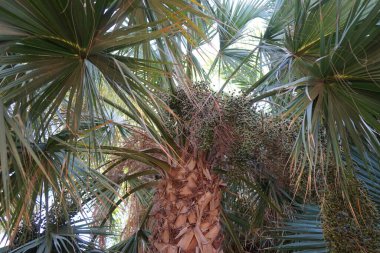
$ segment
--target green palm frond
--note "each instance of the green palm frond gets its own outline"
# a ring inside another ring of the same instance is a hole
[[[289,21],[275,32],[268,32],[278,34],[275,41],[268,36],[267,44],[262,48],[261,53],[265,53],[268,60],[274,63],[276,68],[270,71],[266,81],[259,85],[265,85],[265,89],[257,89],[260,93],[254,94],[260,99],[271,96],[273,100],[268,100],[285,107],[284,116],[292,118],[294,122],[301,121],[299,138],[295,148],[294,155],[297,159],[304,153],[308,163],[314,166],[320,157],[319,147],[323,141],[319,133],[324,132],[328,152],[334,156],[330,160],[337,165],[337,173],[341,175],[347,172],[344,168],[353,169],[350,151],[350,140],[359,150],[362,155],[368,148],[380,152],[380,144],[376,135],[379,130],[378,120],[380,115],[379,107],[380,93],[378,82],[378,57],[376,43],[380,35],[380,28],[378,24],[380,4],[375,1],[353,1],[344,5],[337,1],[324,1],[319,3],[312,1],[294,1],[294,10]],[[284,2],[276,13],[283,9],[284,13],[289,6]],[[275,13],[273,22],[281,20]],[[344,182],[344,175],[339,179]],[[345,162],[342,157],[348,157]],[[269,28],[276,26],[272,24]]]
[[[126,240],[122,241],[108,249],[107,252],[112,253],[138,253],[139,249],[143,248],[142,243],[143,243],[147,244],[149,235],[151,234],[147,231],[145,230],[139,230],[129,238]]]
[[[279,228],[273,231],[274,235],[274,239],[278,240],[280,243],[276,246],[272,248],[281,252],[291,252],[316,253],[329,252],[328,248],[323,236],[323,231],[320,216],[320,208],[316,205],[305,205],[297,207],[293,219],[290,219],[283,222]]]
[[[228,186],[224,193],[223,206],[223,224],[226,231],[225,248],[231,251],[244,252],[244,250],[250,252],[260,249],[266,248],[274,244],[271,240],[263,236],[261,230],[267,226],[272,222],[276,223],[280,218],[286,216],[285,211],[290,201],[290,197],[272,181],[268,180],[257,181],[246,175],[238,178],[234,178],[230,176],[224,179]],[[272,221],[267,220],[271,216]]]
[[[366,159],[364,162],[357,150],[352,151],[353,156],[352,158],[354,162],[356,170],[356,175],[359,180],[367,191],[369,195],[373,202],[377,205],[377,208],[380,212],[380,160],[379,156],[373,153],[367,153]]]
[[[252,2],[244,1],[239,1],[235,2],[229,1],[215,1],[215,5],[216,9],[215,13],[215,17],[217,21],[217,30],[219,37],[219,44],[221,51],[231,46],[242,39],[247,35],[245,29],[248,29],[248,23],[254,19],[254,18],[261,17],[263,10],[265,7],[266,1],[256,1]]]
[[[273,239],[277,239],[280,244],[272,248],[280,251],[303,252],[329,252],[328,245],[324,238],[324,231],[322,225],[321,211],[319,206],[311,204],[302,205],[296,204],[295,207],[295,213],[292,219],[286,220],[280,224],[281,226],[273,231]],[[379,166],[378,157],[372,153],[368,153],[367,161],[363,161],[357,150],[353,149],[352,154],[357,176],[367,191],[370,197],[374,202],[379,210],[379,173]]]
[[[216,28],[215,32],[219,39],[218,50],[216,57],[211,64],[209,71],[211,74],[215,69],[220,75],[228,77],[236,68],[247,67],[245,66],[238,66],[243,62],[248,64],[253,58],[251,45],[253,41],[250,34],[251,32],[252,20],[261,16],[265,8],[266,1],[261,0],[252,2],[246,1],[238,1],[234,2],[230,1],[215,1],[214,8],[212,9],[214,17],[216,21]]]
[[[110,205],[110,203],[116,196],[116,192],[117,186],[107,178],[95,170],[91,170],[86,166],[77,158],[65,152],[55,152],[51,154],[46,154],[46,157],[41,160],[44,165],[44,169],[48,176],[44,177],[38,169],[38,165],[33,163],[23,165],[28,167],[28,171],[25,172],[30,179],[33,186],[28,183],[22,184],[17,184],[20,180],[20,171],[12,170],[10,178],[13,191],[9,197],[10,201],[8,206],[2,202],[0,206],[1,218],[1,223],[3,227],[7,228],[8,238],[12,238],[21,220],[28,221],[34,215],[34,211],[40,210],[39,206],[43,198],[48,198],[52,201],[57,202],[62,202],[63,208],[66,202],[63,198],[63,195],[67,195],[77,204],[92,205],[97,202]],[[0,184],[3,190],[5,188],[3,184]],[[16,197],[23,195],[23,198]],[[49,160],[45,159],[49,156]],[[9,212],[9,217],[6,213]]]
[[[165,133],[164,124],[157,115],[157,101],[151,90],[160,88],[153,77],[157,75],[166,77],[162,67],[170,64],[157,57],[148,57],[140,52],[139,46],[150,45],[150,51],[154,48],[150,43],[165,37],[169,39],[177,33],[186,30],[197,30],[187,15],[196,14],[205,17],[200,8],[192,8],[184,1],[167,1],[163,2],[149,1],[133,1],[129,2],[108,0],[95,1],[77,1],[71,0],[66,2],[22,1],[5,1],[0,3],[0,25],[2,29],[0,36],[0,94],[1,98],[0,119],[0,139],[4,145],[0,148],[1,166],[1,199],[0,210],[2,214],[1,220],[3,224],[12,223],[10,230],[18,225],[19,219],[29,209],[21,202],[14,204],[15,196],[31,185],[36,185],[31,197],[27,198],[32,203],[45,183],[50,190],[59,192],[61,188],[70,188],[79,197],[94,199],[86,193],[93,192],[106,199],[113,199],[111,191],[118,187],[98,172],[78,165],[75,157],[78,141],[82,147],[95,147],[104,143],[101,139],[102,131],[111,131],[103,95],[126,105],[127,117],[147,130],[154,139],[170,142],[170,136]],[[124,123],[117,125],[118,129],[126,134]],[[41,146],[47,145],[50,152],[41,151]],[[95,182],[84,187],[90,177]],[[147,19],[150,11],[156,18]],[[108,149],[108,155],[117,151]],[[31,166],[22,163],[31,160]],[[148,13],[146,6],[150,3],[151,7]],[[68,150],[72,150],[74,154],[64,153]],[[140,16],[134,15],[141,10]],[[105,194],[101,189],[108,189]],[[86,174],[87,179],[80,178]],[[15,212],[21,215],[10,215]],[[35,177],[28,177],[34,173]]]
[[[30,251],[37,252],[47,253],[54,252],[60,253],[81,252],[100,252],[98,253],[105,252],[100,250],[98,246],[91,243],[90,236],[97,235],[107,236],[111,234],[106,227],[97,227],[85,220],[78,220],[68,224],[62,225],[57,227],[53,224],[50,224],[50,228],[41,233],[36,232],[33,237],[36,237],[16,248],[8,248],[0,249],[0,252],[15,253],[32,252]],[[26,234],[26,230],[21,232]]]
[[[118,253],[116,252],[125,253],[137,253],[143,251],[145,250],[143,249],[149,249],[148,237],[150,236],[150,232],[144,229],[145,226],[148,220],[150,211],[153,205],[151,203],[142,217],[138,227],[135,233],[133,233],[130,237],[107,249],[107,253]]]
[[[145,59],[135,53],[139,45],[147,44],[164,36],[168,37],[181,30],[183,22],[192,27],[185,13],[193,11],[181,1],[162,3],[153,3],[152,9],[156,16],[175,11],[177,15],[171,15],[169,19],[155,19],[150,22],[145,19],[135,20],[134,14],[139,7],[137,2],[127,4],[122,1],[110,1],[104,0],[95,2],[89,1],[68,1],[67,5],[57,2],[45,4],[40,1],[30,2],[5,2],[0,6],[1,20],[9,29],[16,31],[22,30],[24,35],[11,40],[6,36],[1,40],[7,41],[6,46],[2,48],[0,64],[5,67],[0,74],[2,81],[0,90],[3,100],[7,105],[13,101],[25,100],[20,106],[20,110],[28,112],[29,117],[33,120],[41,118],[43,123],[42,128],[52,120],[52,115],[59,110],[64,100],[66,104],[66,119],[71,131],[76,132],[83,112],[87,112],[91,118],[102,114],[103,103],[100,92],[101,87],[107,87],[122,99],[128,99],[127,104],[132,113],[140,114],[136,106],[142,106],[143,101],[142,97],[151,97],[147,86],[154,89],[154,85],[147,81],[145,73],[162,73],[163,71],[157,58]],[[181,9],[186,6],[186,10]]]

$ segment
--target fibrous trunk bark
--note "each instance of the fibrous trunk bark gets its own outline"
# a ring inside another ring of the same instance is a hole
[[[152,236],[152,242],[157,251],[161,253],[191,252],[214,253],[218,253],[222,252],[221,246],[223,237],[221,232],[220,215],[221,189],[222,185],[221,181],[217,175],[213,174],[210,167],[204,159],[191,157],[181,165],[173,166],[167,177],[162,180],[157,189],[155,197],[155,203],[151,211],[151,215],[155,223]]]

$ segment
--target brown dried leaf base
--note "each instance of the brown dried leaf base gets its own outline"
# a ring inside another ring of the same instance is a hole
[[[168,177],[162,180],[157,189],[155,200],[155,204],[152,209],[151,215],[155,222],[155,226],[153,230],[152,242],[159,253],[195,252],[204,253],[221,253],[222,239],[220,220],[221,180],[211,172],[209,167],[204,159],[197,159],[190,158],[186,164],[170,170]]]

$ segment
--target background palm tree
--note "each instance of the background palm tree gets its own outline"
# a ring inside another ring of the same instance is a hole
[[[197,247],[204,252],[253,252],[264,248],[274,251],[344,252],[354,248],[359,252],[375,252],[378,247],[377,215],[379,194],[379,96],[378,71],[379,3],[375,1],[353,1],[344,4],[340,1],[173,1],[57,1],[53,2],[20,0],[0,2],[0,143],[1,182],[0,187],[0,221],[13,245],[3,250],[17,252],[61,252],[105,250],[105,238],[115,232],[115,216],[129,202],[129,225],[136,228],[129,237],[106,250],[112,252],[131,252],[144,251],[177,252],[179,248],[192,253]],[[218,51],[205,70],[199,58],[205,43],[218,39]],[[223,80],[216,93],[203,82],[194,85],[194,81],[211,80],[215,75]],[[244,94],[234,95],[224,93],[225,86],[238,83]],[[266,25],[264,33],[255,33],[251,28],[256,21]],[[339,242],[353,234],[361,239],[345,245]],[[343,218],[337,221],[330,213],[341,213]],[[343,233],[340,227],[349,225],[349,229]],[[333,205],[334,201],[341,201],[339,208]]]

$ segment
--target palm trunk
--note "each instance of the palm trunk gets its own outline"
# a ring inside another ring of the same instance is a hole
[[[222,252],[221,246],[223,237],[221,233],[220,217],[221,187],[221,181],[218,176],[213,174],[204,158],[196,159],[191,157],[180,166],[173,167],[166,178],[162,180],[157,189],[155,200],[155,204],[152,210],[151,215],[155,222],[152,238],[152,242],[158,252],[163,253],[190,252],[216,253]]]

